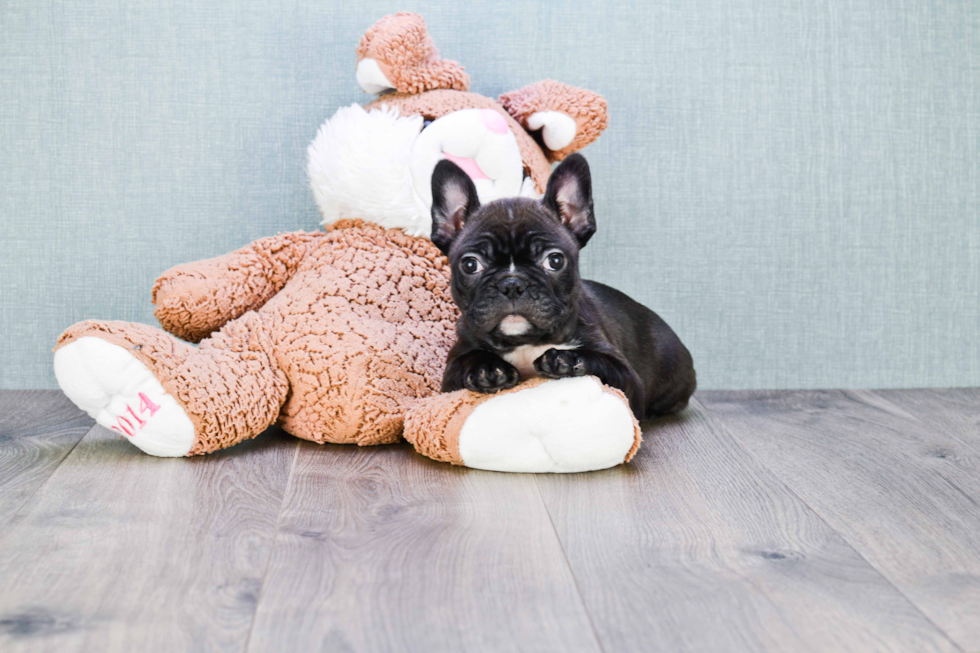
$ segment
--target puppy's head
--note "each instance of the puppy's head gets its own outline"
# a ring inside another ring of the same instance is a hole
[[[432,178],[432,241],[450,258],[453,296],[462,313],[461,326],[477,339],[499,349],[560,339],[571,334],[576,317],[581,288],[578,270],[578,252],[596,231],[589,168],[582,155],[575,154],[566,158],[551,176],[544,196],[541,201],[524,198],[503,199],[481,206],[473,182],[457,165],[445,160],[436,165]]]

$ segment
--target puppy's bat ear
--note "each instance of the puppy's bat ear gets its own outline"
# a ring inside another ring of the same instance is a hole
[[[436,165],[431,180],[432,196],[433,200],[431,209],[432,223],[431,240],[443,253],[448,254],[450,246],[463,227],[468,217],[479,208],[480,204],[476,188],[469,176],[456,164],[448,160],[442,160]]]
[[[577,153],[569,156],[551,173],[542,202],[559,216],[562,223],[577,240],[580,248],[585,246],[596,230],[591,187],[591,177],[588,163],[584,157]]]

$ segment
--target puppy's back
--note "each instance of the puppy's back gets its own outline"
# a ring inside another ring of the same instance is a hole
[[[615,288],[593,281],[583,280],[583,301],[590,313],[589,317],[599,322],[610,342],[620,351],[643,382],[645,391],[646,417],[673,413],[683,409],[696,388],[696,375],[691,354],[668,324],[656,313]]]

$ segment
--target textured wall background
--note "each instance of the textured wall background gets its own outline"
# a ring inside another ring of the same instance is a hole
[[[61,329],[82,318],[108,318],[154,322],[148,293],[157,274],[176,263],[217,255],[276,231],[315,228],[318,216],[304,174],[305,148],[321,121],[342,105],[367,100],[354,81],[354,47],[360,35],[378,17],[403,8],[422,12],[444,55],[466,64],[478,92],[494,95],[548,76],[599,91],[610,100],[612,126],[586,153],[593,165],[600,232],[583,254],[586,275],[618,286],[659,311],[691,347],[704,388],[979,385],[980,369],[980,6],[975,0],[729,1],[456,3],[370,1],[63,2],[3,0],[0,14],[0,387],[54,387],[49,350]]]

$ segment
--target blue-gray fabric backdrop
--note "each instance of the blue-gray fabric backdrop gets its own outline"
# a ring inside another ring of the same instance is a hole
[[[491,96],[549,76],[601,92],[610,100],[611,127],[586,153],[593,165],[599,232],[584,253],[584,273],[627,291],[660,312],[691,347],[703,388],[979,385],[980,379],[980,4],[974,0],[854,0],[850,2],[788,0],[464,3],[308,0],[67,2],[3,0],[0,14],[0,388],[54,387],[49,351],[60,330],[83,318],[153,321],[149,292],[156,275],[173,264],[221,254],[266,234],[316,227],[318,216],[304,174],[305,148],[321,121],[341,105],[368,100],[354,83],[354,45],[373,20],[399,9],[421,12],[445,57],[459,59],[472,75],[474,90]]]

